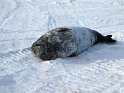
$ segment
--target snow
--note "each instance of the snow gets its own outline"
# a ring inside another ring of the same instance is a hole
[[[122,0],[0,0],[0,93],[124,93],[124,55],[123,51],[124,45],[124,1]],[[69,58],[62,58],[64,59],[59,58],[55,60],[47,61],[43,61],[34,56],[30,51],[30,47],[34,41],[35,41],[42,35],[48,31],[54,28],[61,26],[78,26],[87,27],[96,30],[105,35],[112,34],[114,39],[118,41],[116,44],[107,45],[109,44],[100,44],[93,46],[89,49],[78,56]]]

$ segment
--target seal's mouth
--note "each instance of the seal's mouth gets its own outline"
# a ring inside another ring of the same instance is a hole
[[[41,59],[44,60],[52,60],[56,58],[55,54],[51,52],[52,53],[45,53],[41,55],[40,56]]]
[[[45,43],[40,45],[39,53],[40,51],[39,56],[42,60],[51,60],[56,58],[57,56],[57,54],[56,54],[54,46],[48,42]]]

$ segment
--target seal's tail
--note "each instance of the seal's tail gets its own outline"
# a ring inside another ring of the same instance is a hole
[[[106,37],[105,35],[106,41],[106,42],[111,43],[113,43],[118,42],[116,40],[112,39],[112,35],[107,35]]]
[[[98,40],[94,43],[113,43],[118,42],[116,40],[112,39],[112,35],[110,35],[104,36],[96,31],[93,30],[93,32],[95,35],[97,39]]]

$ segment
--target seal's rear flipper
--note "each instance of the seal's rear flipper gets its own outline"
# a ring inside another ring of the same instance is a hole
[[[112,37],[112,35],[108,35],[105,37],[110,38]]]
[[[108,35],[104,37],[106,37],[106,42],[111,43],[113,43],[118,42],[116,40],[112,39],[112,35]]]

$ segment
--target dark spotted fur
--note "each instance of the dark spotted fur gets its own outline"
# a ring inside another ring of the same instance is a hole
[[[77,50],[76,48],[76,51],[74,47],[78,48],[80,43],[80,42],[79,40],[77,44],[76,38],[74,38],[72,33],[71,32],[72,29],[71,28],[59,27],[61,28],[57,28],[52,30],[48,32],[42,36],[35,42],[33,44],[31,48],[34,54],[43,60],[48,60],[55,59],[59,57],[69,57],[67,56],[72,57],[77,55],[82,51],[76,52]],[[92,43],[94,44],[106,42],[104,43],[113,43],[117,41],[113,39],[112,40],[112,35],[103,36],[103,35],[94,30],[88,29],[91,33],[92,34],[94,35],[94,38],[92,36],[91,40]],[[82,35],[85,37],[86,37],[88,36]],[[93,39],[95,40],[93,42],[92,40]],[[84,43],[85,45],[85,42]]]

